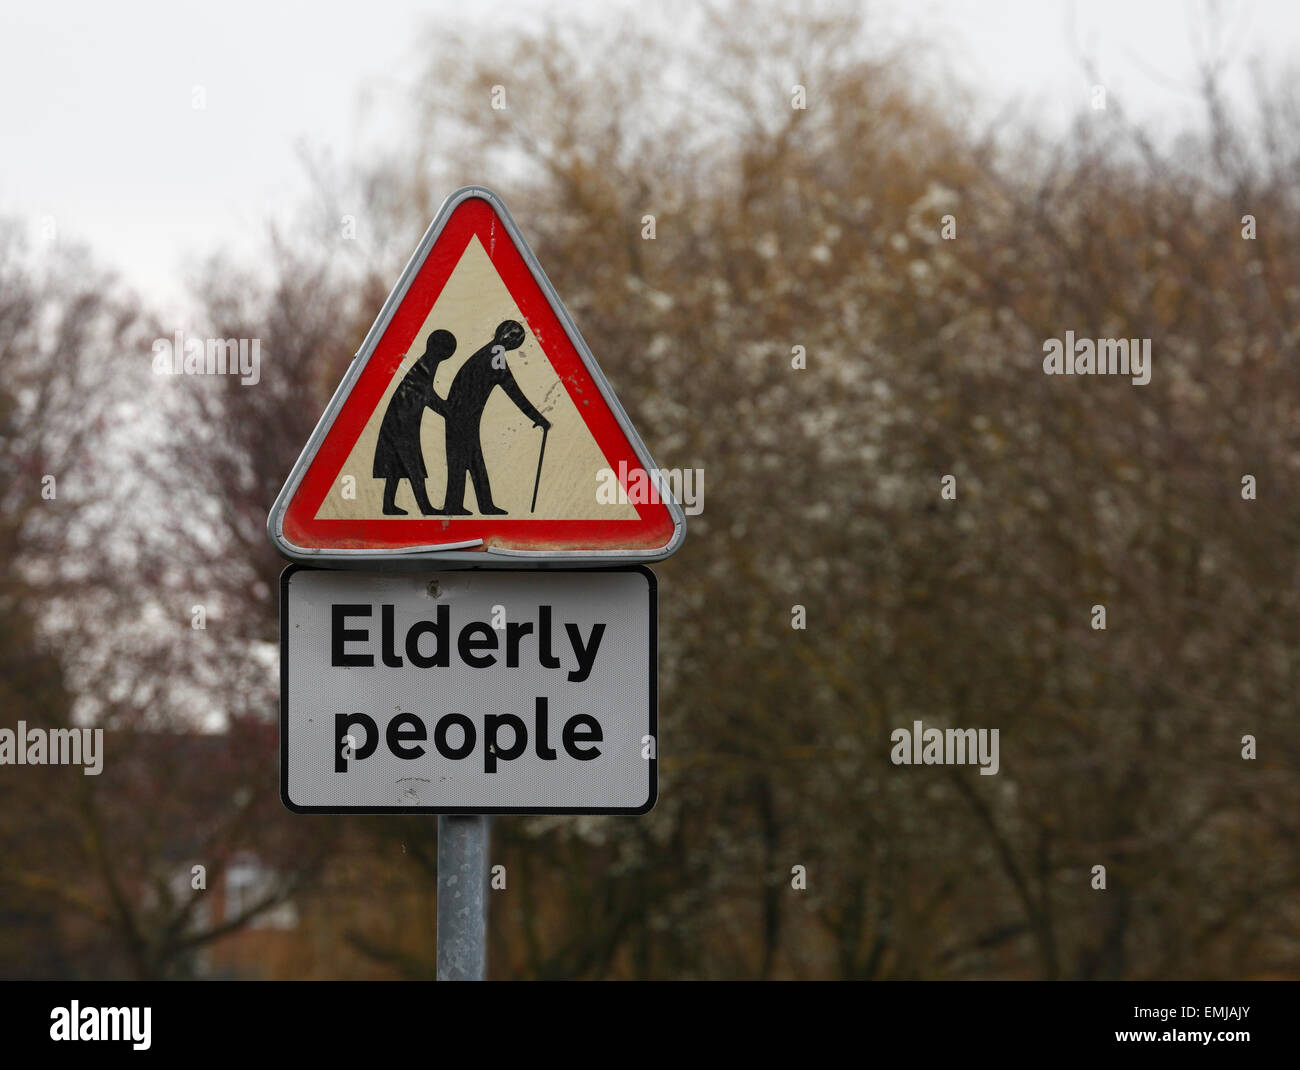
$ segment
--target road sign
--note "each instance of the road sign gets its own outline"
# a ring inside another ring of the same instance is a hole
[[[363,566],[381,558],[413,558],[462,564],[516,565],[552,561],[598,564],[658,560],[675,551],[684,536],[685,518],[557,295],[498,196],[480,187],[466,187],[446,200],[390,296],[283,488],[268,519],[268,532],[279,550],[294,561]]]
[[[464,569],[439,572],[367,572],[288,567],[281,578],[281,794],[285,805],[296,812],[509,813],[645,813],[656,800],[657,593],[654,574],[644,567],[536,570]]]

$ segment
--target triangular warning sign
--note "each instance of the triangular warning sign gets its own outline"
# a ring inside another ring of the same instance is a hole
[[[667,479],[659,473],[554,290],[499,198],[482,187],[467,187],[447,199],[387,301],[276,501],[267,524],[278,550],[295,560],[357,564],[397,556],[468,562],[504,559],[630,561],[661,559],[676,550],[684,535],[684,519]]]

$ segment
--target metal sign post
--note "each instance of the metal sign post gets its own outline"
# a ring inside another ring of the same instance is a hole
[[[484,816],[446,815],[438,817],[437,876],[437,980],[484,980],[486,957],[488,817]]]

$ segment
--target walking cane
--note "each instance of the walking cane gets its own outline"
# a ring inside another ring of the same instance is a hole
[[[540,451],[537,471],[531,505],[530,506],[530,513],[535,510],[537,495],[540,482],[540,477],[549,427],[543,428],[543,434]]]

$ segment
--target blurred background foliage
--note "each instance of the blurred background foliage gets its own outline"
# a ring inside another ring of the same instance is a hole
[[[1257,109],[1240,115],[1224,101],[1217,66],[1203,70],[1204,125],[1183,131],[1143,130],[1114,101],[1051,138],[1013,117],[982,123],[960,90],[925,76],[916,42],[886,43],[853,8],[734,5],[699,15],[688,44],[628,20],[570,21],[488,42],[430,30],[428,69],[414,82],[408,140],[383,159],[306,161],[316,193],[299,218],[272,231],[261,263],[240,265],[216,250],[195,279],[193,336],[261,338],[262,382],[152,376],[150,342],[175,331],[78,248],[37,256],[10,226],[0,236],[0,683],[6,725],[95,722],[108,730],[106,771],[0,770],[0,974],[21,977],[432,977],[435,821],[290,816],[277,800],[277,559],[263,533],[267,510],[395,278],[447,192],[480,181],[502,192],[659,465],[705,470],[705,507],[681,552],[661,566],[660,804],[646,818],[503,818],[493,821],[492,861],[507,866],[508,886],[490,897],[493,978],[1183,978],[1300,976],[1300,574],[1300,384],[1296,376],[1300,305],[1300,100],[1293,77],[1262,78]],[[1001,729],[1001,772],[890,765],[890,731],[914,722]],[[1063,334],[1152,338],[1152,382],[1044,376],[1041,344]],[[253,894],[232,895],[232,873],[260,866]],[[42,474],[57,476],[57,499],[41,499]],[[1106,631],[1090,628],[1092,605],[1107,607]],[[1258,739],[1258,760],[1241,760],[1244,734]],[[807,891],[790,888],[793,865],[807,867]],[[1092,866],[1107,866],[1108,889],[1092,890]],[[192,891],[192,866],[205,865],[207,891]],[[1258,480],[1258,500],[1242,500],[1243,475]],[[807,630],[791,628],[792,606],[807,607]]]

